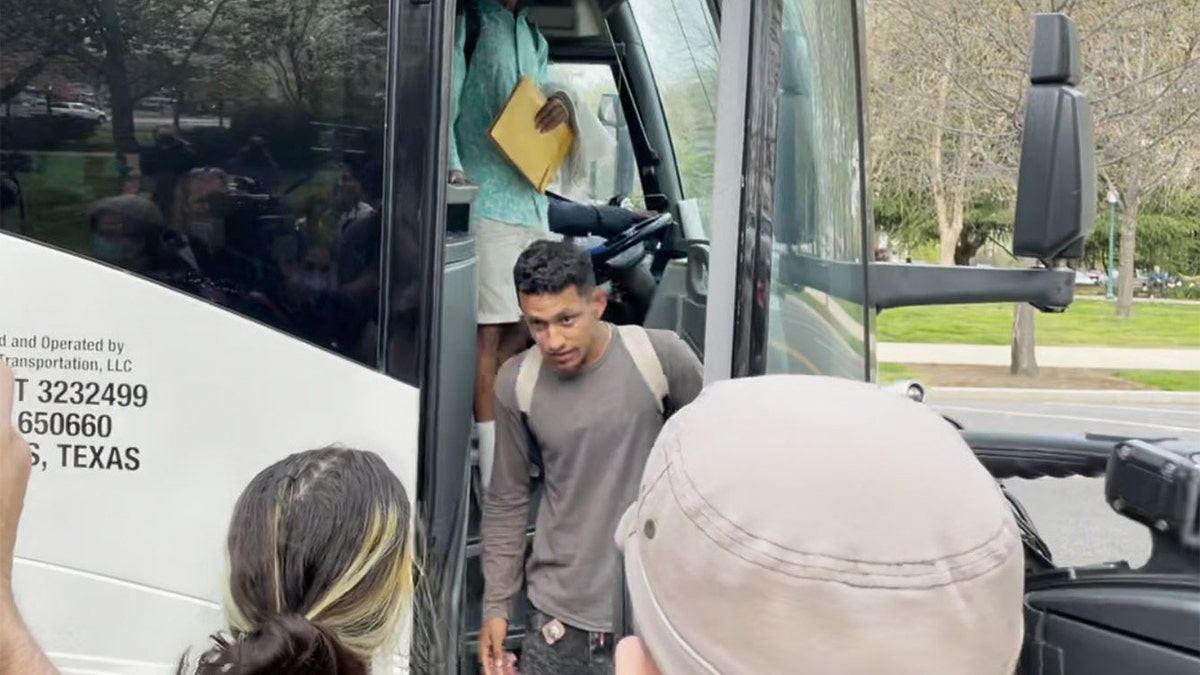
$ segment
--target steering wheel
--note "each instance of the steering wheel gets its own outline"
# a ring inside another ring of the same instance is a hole
[[[674,223],[671,213],[663,213],[643,220],[636,223],[615,237],[603,243],[589,249],[595,268],[605,265],[645,242]]]

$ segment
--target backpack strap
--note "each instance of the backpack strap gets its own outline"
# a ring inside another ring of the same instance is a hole
[[[519,364],[515,385],[515,393],[519,411],[524,415],[528,415],[531,408],[533,395],[541,368],[543,359],[540,348],[535,346],[526,351]]]
[[[622,325],[617,327],[625,346],[643,379],[655,397],[660,414],[665,411],[665,400],[669,393],[669,384],[660,360],[647,332],[643,327],[636,325]]]
[[[517,367],[518,369],[515,385],[515,395],[522,422],[525,429],[529,445],[530,460],[536,469],[539,477],[544,474],[543,463],[539,444],[529,425],[528,416],[531,409],[532,401],[543,360],[540,348],[536,345],[526,351]]]

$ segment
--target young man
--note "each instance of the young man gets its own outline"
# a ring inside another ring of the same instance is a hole
[[[497,445],[492,481],[484,499],[482,529],[485,593],[479,657],[487,675],[501,673],[509,613],[525,579],[534,612],[519,666],[522,675],[563,675],[611,672],[614,592],[617,584],[618,556],[611,537],[622,511],[635,499],[644,463],[667,415],[693,401],[704,383],[700,361],[676,335],[667,331],[617,328],[600,320],[606,304],[604,291],[596,287],[588,254],[564,242],[536,241],[519,257],[513,274],[524,319],[537,345],[506,362],[497,377],[495,391]],[[525,564],[525,546],[532,468],[537,456],[544,483],[531,559]],[[658,400],[650,382],[665,383],[665,398]],[[643,374],[653,368],[658,380]]]
[[[522,77],[531,77],[549,98],[535,119],[540,130],[546,133],[572,121],[572,96],[564,85],[550,82],[547,41],[527,17],[518,0],[466,0],[456,24],[449,158],[451,183],[471,182],[480,187],[474,207],[474,227],[479,261],[477,368],[474,406],[484,484],[488,484],[495,435],[492,390],[498,366],[525,346],[527,339],[519,324],[520,313],[511,279],[511,269],[521,251],[533,241],[548,237],[547,200],[501,153],[487,133]],[[468,13],[479,28],[468,60],[467,49]],[[576,143],[571,154],[577,162],[583,154],[583,143]]]

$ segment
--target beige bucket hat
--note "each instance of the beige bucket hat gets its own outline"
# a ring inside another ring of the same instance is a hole
[[[723,381],[712,386],[668,422],[649,457],[637,501],[623,517],[616,536],[623,553],[635,628],[664,675],[789,673],[831,675],[1011,675],[1016,665],[1022,641],[1023,552],[1015,519],[997,485],[955,430],[932,409],[869,384],[823,377],[773,376]]]

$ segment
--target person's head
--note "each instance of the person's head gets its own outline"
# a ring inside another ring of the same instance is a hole
[[[181,145],[181,140],[175,128],[168,125],[161,125],[155,128],[153,137],[154,145],[160,149],[168,149],[176,146]]]
[[[224,242],[224,225],[219,216],[214,210],[214,203],[229,192],[229,176],[225,171],[212,167],[201,167],[190,171],[177,182],[176,189],[175,207],[177,214],[174,222],[187,234],[205,243],[211,247],[220,247]]]
[[[93,252],[96,257],[106,262],[133,270],[142,270],[156,253],[165,231],[162,214],[156,205],[147,199],[136,195],[118,195],[100,200],[91,206],[88,214],[89,224],[93,237]]]
[[[349,210],[364,202],[377,207],[381,200],[383,185],[383,163],[375,160],[352,161],[342,162],[338,187],[336,191],[339,208],[344,211]]]
[[[409,528],[410,500],[402,484],[377,454],[331,446],[292,455],[260,472],[247,486],[235,506],[227,543],[229,572],[226,611],[232,634],[201,656],[197,675],[367,675],[372,660],[392,643],[402,626],[406,608],[413,601],[413,562]]]
[[[957,432],[933,409],[869,383],[814,376],[770,376],[719,381],[669,419],[647,461],[637,500],[621,520],[616,537],[622,551],[637,640],[621,644],[618,675],[699,675],[703,673],[959,673],[1012,675],[1023,641],[1024,556],[1018,526],[1002,491]]]
[[[324,243],[314,243],[308,247],[300,264],[301,281],[305,287],[312,291],[323,291],[328,290],[332,282],[332,251],[330,246]]]
[[[601,319],[608,300],[603,289],[597,287],[589,253],[567,242],[541,240],[535,242],[522,252],[514,267],[514,280],[523,317],[531,334],[550,366],[559,372],[568,374],[577,372],[596,358],[603,347],[606,331]]]

